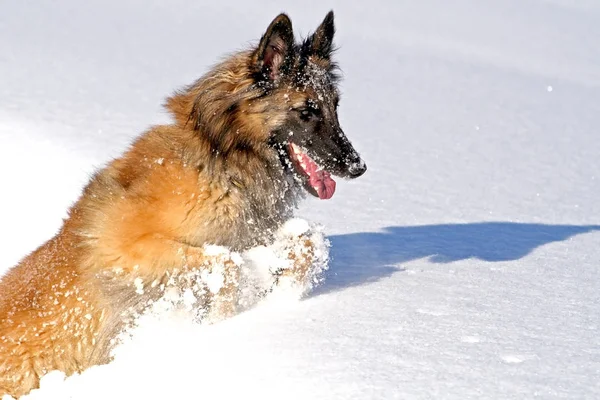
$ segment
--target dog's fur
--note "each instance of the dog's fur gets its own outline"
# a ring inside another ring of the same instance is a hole
[[[165,105],[175,118],[172,125],[154,127],[137,139],[128,151],[94,176],[70,211],[58,234],[9,271],[0,282],[0,395],[21,396],[37,386],[40,377],[50,370],[59,369],[69,374],[109,361],[109,352],[129,313],[141,312],[147,304],[158,296],[158,287],[187,269],[210,269],[215,260],[227,267],[224,285],[210,302],[212,320],[223,318],[235,312],[236,286],[239,272],[234,262],[203,253],[204,244],[217,244],[239,252],[255,245],[268,243],[282,222],[290,217],[298,199],[307,191],[317,194],[290,154],[290,143],[295,143],[323,168],[334,175],[353,178],[362,174],[366,168],[339,127],[336,110],[338,100],[336,67],[331,58],[334,29],[333,14],[329,13],[318,29],[301,44],[295,43],[290,19],[283,13],[273,21],[255,48],[231,56],[193,84],[169,98]],[[301,280],[307,269],[299,264],[292,272]],[[135,280],[149,283],[142,294],[136,292]],[[300,236],[299,241],[310,251],[310,242]],[[309,256],[297,263],[311,263]]]

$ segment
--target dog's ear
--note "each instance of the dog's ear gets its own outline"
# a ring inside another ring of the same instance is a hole
[[[333,49],[333,37],[335,32],[334,19],[334,15],[333,11],[330,11],[312,36],[311,40],[312,44],[312,53],[324,59],[329,59]]]
[[[262,37],[258,46],[253,55],[253,60],[256,71],[260,72],[262,76],[270,80],[274,81],[287,71],[291,62],[291,52],[293,48],[294,40],[292,25],[291,21],[287,15],[282,13],[273,20]]]

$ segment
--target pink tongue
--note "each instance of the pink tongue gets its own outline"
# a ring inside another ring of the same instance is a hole
[[[336,182],[333,180],[328,172],[323,170],[321,171],[317,171],[310,174],[310,183],[316,190],[320,199],[330,199],[333,195],[335,191],[336,187]]]
[[[336,182],[332,179],[330,174],[326,171],[322,170],[318,170],[318,167],[309,157],[305,156],[302,158],[306,167],[305,170],[309,177],[309,182],[312,187],[316,190],[318,195],[320,199],[330,199],[333,195],[335,191],[336,186]]]

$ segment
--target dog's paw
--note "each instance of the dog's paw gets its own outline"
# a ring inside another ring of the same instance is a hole
[[[327,267],[329,245],[320,228],[309,225],[305,220],[293,219],[286,223],[278,233],[277,238],[273,246],[280,262],[271,271],[274,279],[270,290],[291,288],[303,294],[309,291],[323,279],[323,273]]]
[[[244,261],[241,269],[240,300],[238,304],[241,309],[246,309],[251,307],[261,300],[279,293],[287,297],[298,298],[310,291],[323,279],[323,272],[327,269],[328,253],[328,243],[319,227],[312,226],[306,221],[299,219],[292,219],[285,224],[275,235],[274,241],[268,245],[253,247],[242,254]]]

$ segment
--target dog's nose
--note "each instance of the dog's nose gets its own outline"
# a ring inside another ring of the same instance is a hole
[[[348,172],[350,173],[351,177],[352,178],[356,178],[362,175],[366,172],[367,168],[367,167],[363,160],[359,158],[357,160],[349,163],[348,168]]]

